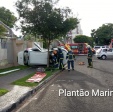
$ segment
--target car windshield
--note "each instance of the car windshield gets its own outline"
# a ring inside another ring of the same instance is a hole
[[[79,47],[77,46],[71,46],[70,45],[71,49],[77,49]]]

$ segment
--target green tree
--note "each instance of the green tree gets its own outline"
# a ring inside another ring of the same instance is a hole
[[[5,26],[0,25],[0,37],[4,36],[6,31],[7,30],[3,27]]]
[[[96,30],[92,30],[91,36],[93,37],[96,44],[99,45],[109,45],[110,42],[113,37],[113,24],[109,23],[110,24],[104,24]]]
[[[13,28],[14,25],[17,19],[12,12],[9,12],[11,11],[3,7],[0,7],[0,21],[1,21],[5,24],[11,28]]]
[[[79,35],[77,36],[73,39],[75,43],[87,43],[92,46],[93,46],[93,38],[83,35]]]
[[[20,18],[22,18],[21,25],[23,33],[31,33],[36,36],[37,35],[41,35],[43,39],[44,39],[47,44],[48,51],[49,52],[50,43],[56,38],[66,35],[66,34],[69,30],[73,29],[77,26],[78,22],[78,19],[76,18],[70,17],[71,10],[68,8],[63,9],[59,8],[55,8],[55,2],[54,2],[51,0],[39,0],[41,1],[33,0],[21,0],[16,3],[17,10],[19,14]],[[48,57],[49,57],[49,53],[48,52]],[[49,64],[49,59],[48,62]]]

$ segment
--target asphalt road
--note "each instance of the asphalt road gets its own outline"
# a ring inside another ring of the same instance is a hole
[[[76,57],[75,66],[75,71],[71,71],[69,72],[66,70],[62,72],[58,75],[52,80],[40,89],[32,98],[28,99],[26,103],[22,104],[23,105],[16,110],[14,111],[19,112],[113,112],[113,65],[113,60],[99,60],[95,58],[93,58],[93,64],[94,68],[87,68],[87,57],[85,56],[78,56],[80,57]],[[84,63],[86,64],[81,66],[77,64],[79,63],[78,62],[82,61],[86,62]],[[73,90],[76,94],[72,94]],[[111,96],[110,94],[107,94],[111,92]],[[107,91],[106,93],[105,95],[105,91]]]

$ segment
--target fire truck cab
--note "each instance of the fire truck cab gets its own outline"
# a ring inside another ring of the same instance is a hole
[[[113,39],[111,39],[111,42],[109,47],[112,48],[113,48]]]
[[[73,52],[74,54],[79,55],[83,55],[87,54],[88,51],[86,43],[71,43],[73,44],[68,44]],[[66,49],[65,45],[63,44],[58,45]]]

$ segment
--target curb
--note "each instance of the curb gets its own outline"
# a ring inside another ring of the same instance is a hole
[[[21,97],[15,102],[6,108],[2,109],[0,112],[10,112],[17,108],[17,106],[18,106],[24,101],[36,92],[44,85],[52,79],[61,72],[63,71],[60,70],[56,72],[52,75],[43,81],[38,84],[38,86],[37,86],[30,91],[28,91],[25,95]]]

